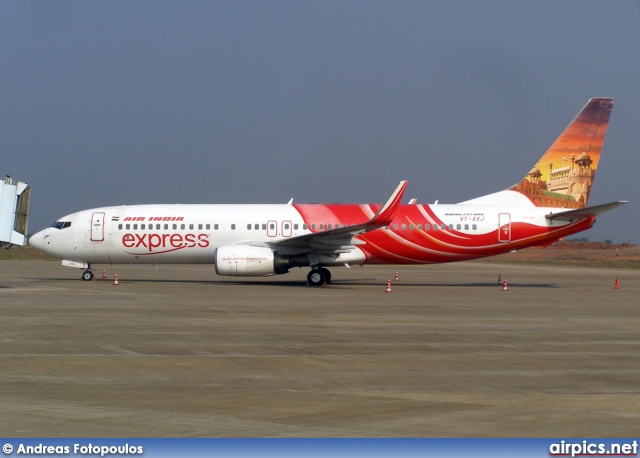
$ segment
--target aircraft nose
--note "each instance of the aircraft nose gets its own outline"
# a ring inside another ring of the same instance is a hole
[[[45,234],[46,230],[42,230],[31,236],[28,241],[29,245],[30,245],[39,250],[44,251],[45,251],[45,241],[44,243]]]

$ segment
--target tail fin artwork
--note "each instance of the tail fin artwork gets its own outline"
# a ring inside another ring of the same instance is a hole
[[[509,189],[525,195],[537,206],[571,208],[578,209],[586,207],[600,157],[614,101],[614,98],[592,98],[521,181]]]

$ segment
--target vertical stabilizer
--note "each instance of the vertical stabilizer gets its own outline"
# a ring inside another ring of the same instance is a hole
[[[592,98],[521,181],[510,189],[524,194],[537,206],[571,208],[584,208],[587,204],[589,196],[599,161],[614,101],[614,98]]]

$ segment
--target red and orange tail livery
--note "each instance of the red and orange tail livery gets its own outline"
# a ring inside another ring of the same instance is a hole
[[[614,102],[613,98],[592,98],[521,181],[510,189],[525,194],[536,206],[551,207],[559,207],[573,209],[584,208],[587,204],[593,182],[598,165]]]

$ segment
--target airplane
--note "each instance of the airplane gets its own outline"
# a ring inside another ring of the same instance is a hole
[[[610,98],[592,98],[539,160],[518,183],[505,190],[455,204],[420,204],[413,198],[409,204],[400,204],[408,181],[401,181],[384,204],[294,204],[292,199],[286,204],[136,205],[95,208],[74,213],[60,218],[51,226],[30,237],[29,243],[36,248],[61,259],[63,265],[83,269],[82,280],[94,279],[92,264],[214,264],[216,273],[222,276],[267,276],[283,274],[296,267],[309,267],[307,281],[310,286],[330,285],[332,277],[329,267],[371,264],[428,264],[461,261],[491,256],[538,245],[547,245],[559,239],[591,228],[599,215],[627,202],[619,201],[588,207],[587,203],[599,161],[614,101]]]

